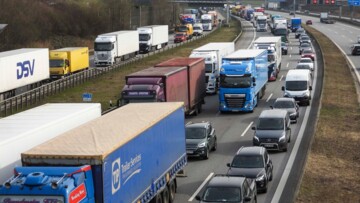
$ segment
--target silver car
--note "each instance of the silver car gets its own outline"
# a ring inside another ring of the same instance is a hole
[[[277,98],[274,103],[273,106],[269,106],[273,109],[282,109],[287,111],[289,116],[292,123],[297,123],[297,120],[299,116],[299,106],[295,100],[294,98],[287,98],[283,97],[285,98]]]

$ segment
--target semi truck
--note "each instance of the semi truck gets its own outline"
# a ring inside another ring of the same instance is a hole
[[[195,24],[196,22],[196,14],[179,14],[179,19],[182,25],[183,24]]]
[[[22,153],[63,133],[85,123],[101,116],[101,106],[97,103],[91,103],[87,104],[83,103],[49,103],[11,116],[0,119],[0,154],[0,184],[3,184],[7,179],[13,175],[12,171],[14,167],[21,166],[21,153]]]
[[[168,25],[148,25],[150,26],[145,26],[137,28],[137,29],[139,33],[139,52],[142,53],[147,53],[153,50],[157,50],[167,46],[169,39],[168,35],[169,31],[168,29]]]
[[[89,54],[88,47],[68,47],[66,48],[58,49],[50,51],[49,60],[50,58],[50,78],[52,79],[56,79],[87,69],[89,66]]]
[[[102,34],[97,36],[95,40],[94,47],[94,62],[96,66],[105,66],[112,65],[119,62],[135,56],[139,53],[139,35],[137,30],[127,30],[125,31],[120,31]]]
[[[279,36],[281,37],[281,41],[287,43],[288,43],[288,39],[289,31],[287,27],[287,25],[282,24],[278,24],[273,30],[274,37],[275,36]]]
[[[296,17],[292,17],[294,18],[291,18],[291,28],[292,32],[297,32],[295,31],[299,28],[301,28],[301,18]]]
[[[253,44],[253,49],[260,49],[267,50],[268,54],[268,81],[272,81],[276,80],[279,70],[280,72],[282,59],[281,41],[281,37],[260,37],[254,41]]]
[[[220,112],[252,112],[257,105],[259,100],[265,95],[266,84],[268,80],[267,70],[268,72],[267,61],[267,51],[259,49],[241,49],[223,58],[220,74],[219,103],[219,108]]]
[[[334,24],[335,22],[335,20],[331,19],[328,13],[326,12],[321,12],[320,15],[320,22],[323,23],[330,24]]]
[[[183,66],[187,67],[187,71],[188,93],[188,100],[189,106],[186,110],[186,114],[190,115],[191,113],[196,115],[202,112],[202,106],[205,102],[204,98],[205,98],[206,94],[205,73],[205,62],[204,58],[199,58],[177,57],[179,58],[174,58],[155,65],[155,67],[175,67]]]
[[[42,83],[50,78],[49,63],[49,50],[44,48],[23,48],[25,49],[20,49],[2,52],[0,54],[0,101],[7,99],[40,86],[42,85]]]
[[[218,24],[218,15],[216,11],[214,10],[210,11],[207,12],[209,13],[207,14],[212,15],[212,23],[213,27],[216,27]]]
[[[205,14],[201,15],[201,22],[203,26],[203,30],[206,31],[211,31],[213,28],[213,16],[209,14]]]
[[[194,32],[192,24],[179,24],[181,25],[176,26],[176,33],[182,33],[186,34],[187,38],[187,39],[191,39],[193,36]]]
[[[154,103],[132,104],[124,106],[62,134],[21,154],[23,167],[15,167],[13,176],[6,181],[0,189],[0,202],[32,202],[71,203],[75,202],[104,203],[116,202],[121,203],[173,202],[176,189],[176,174],[186,165],[185,132],[183,106],[181,102],[173,103]]]
[[[235,46],[233,42],[216,42],[214,43],[209,43],[200,47],[197,48],[192,51],[189,57],[192,58],[204,58],[205,60],[206,92],[210,94],[216,94],[218,86],[222,57],[226,56],[234,52],[235,50]]]
[[[256,24],[256,31],[264,31],[266,32],[268,28],[267,27],[267,16],[263,15],[261,15],[257,17]]]

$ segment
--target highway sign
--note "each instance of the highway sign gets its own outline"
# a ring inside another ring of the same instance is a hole
[[[83,95],[83,101],[86,102],[91,102],[92,98],[92,94],[90,93],[83,93],[82,97]]]
[[[351,6],[360,6],[360,0],[348,0],[348,5]]]

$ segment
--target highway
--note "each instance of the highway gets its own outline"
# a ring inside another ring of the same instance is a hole
[[[199,116],[187,118],[187,121],[199,122],[204,121],[211,121],[215,129],[218,140],[218,146],[217,151],[211,152],[209,160],[204,160],[197,158],[188,158],[188,164],[185,169],[185,177],[178,179],[178,188],[175,200],[176,203],[192,202],[196,202],[195,195],[201,195],[204,187],[209,179],[215,174],[224,174],[228,171],[226,164],[231,162],[233,156],[241,146],[252,146],[253,131],[251,127],[263,109],[268,109],[275,99],[282,96],[281,88],[287,71],[295,67],[300,57],[298,53],[298,47],[299,41],[295,39],[294,34],[290,34],[290,39],[288,55],[283,56],[281,70],[277,81],[268,83],[265,96],[260,101],[258,106],[253,113],[236,113],[220,114],[218,110],[218,95],[210,95],[206,97],[206,103],[203,107],[203,112]],[[300,117],[297,124],[291,124],[292,137],[288,152],[270,152],[270,157],[273,162],[274,168],[273,172],[274,176],[268,187],[268,192],[264,194],[258,194],[258,202],[263,203],[274,202],[292,202],[293,200],[300,173],[303,167],[306,154],[314,127],[322,81],[322,66],[315,66],[315,71],[312,95],[313,101],[309,107],[300,106]],[[236,49],[247,49],[253,40],[260,36],[272,36],[270,32],[255,32],[250,23],[243,21],[243,35],[236,44]],[[294,185],[291,189],[292,191],[283,192],[290,185]]]

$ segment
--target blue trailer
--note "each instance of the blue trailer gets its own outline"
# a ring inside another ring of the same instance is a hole
[[[176,188],[176,174],[186,165],[185,132],[183,102],[168,102],[166,103],[141,103],[129,104],[111,112],[99,118],[84,124],[22,154],[22,167],[15,168],[14,175],[4,185],[0,186],[0,203],[15,202],[72,203],[78,202],[85,203],[133,203],[143,203],[151,201],[156,202],[170,201],[174,199]]]
[[[242,49],[222,58],[222,66],[220,72],[219,106],[220,112],[237,112],[241,111],[246,112],[252,112],[257,105],[258,101],[265,93],[266,84],[268,80],[268,61],[267,50],[255,49],[251,50]]]
[[[295,18],[291,18],[291,28],[292,32],[296,32],[298,28],[301,28],[301,18],[297,18],[293,17]]]

